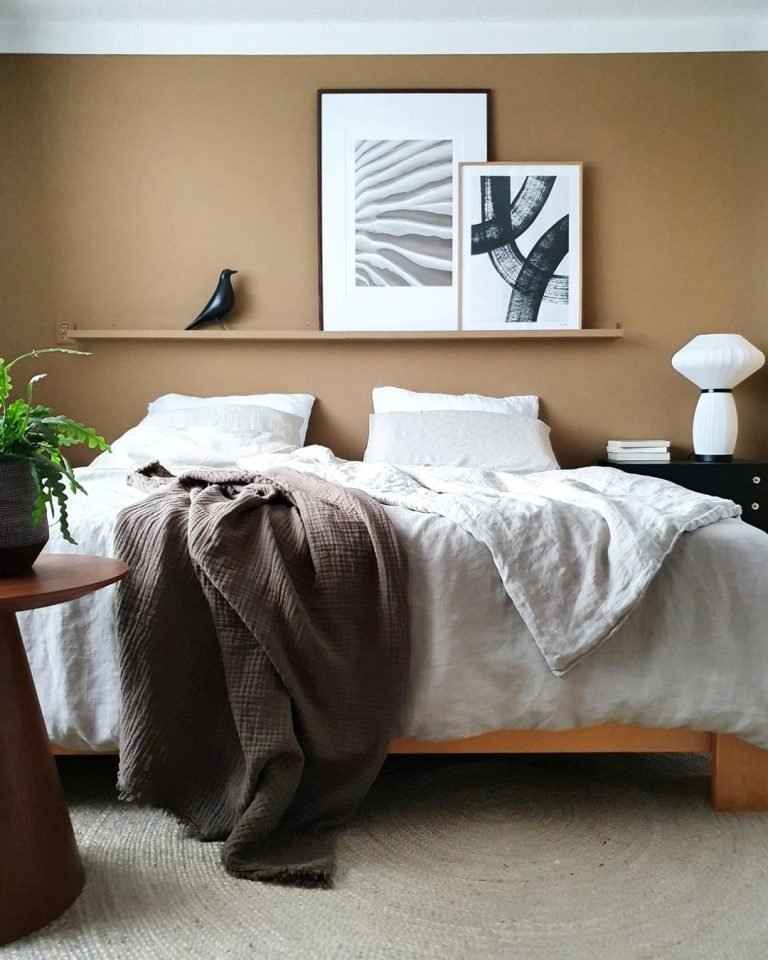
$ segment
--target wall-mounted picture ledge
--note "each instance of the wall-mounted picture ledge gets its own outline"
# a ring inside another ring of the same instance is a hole
[[[229,330],[129,329],[101,329],[79,328],[60,323],[57,327],[57,343],[61,345],[92,341],[142,340],[203,341],[235,342],[250,341],[299,341],[304,342],[413,340],[420,341],[461,342],[485,340],[503,341],[538,340],[610,340],[622,338],[625,332],[618,326],[610,328],[502,331],[406,331],[391,332],[300,330],[296,329],[274,330],[247,329]]]

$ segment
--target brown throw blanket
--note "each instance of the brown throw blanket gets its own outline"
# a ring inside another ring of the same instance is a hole
[[[336,832],[364,796],[380,768],[399,719],[409,661],[406,561],[382,507],[364,494],[283,468],[266,477],[205,470],[175,478],[154,464],[131,479],[156,494],[120,512],[115,533],[115,553],[131,566],[118,592],[117,611],[122,691],[119,786],[123,796],[171,810],[202,840],[224,840],[222,858],[228,872],[238,877],[327,885],[332,878]]]

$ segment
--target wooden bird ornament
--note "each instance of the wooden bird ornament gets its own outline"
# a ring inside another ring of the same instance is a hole
[[[220,328],[224,329],[221,320],[233,309],[235,302],[235,297],[231,277],[239,271],[227,268],[222,270],[216,287],[209,301],[196,318],[184,328],[188,330],[196,329],[210,322],[216,322]]]

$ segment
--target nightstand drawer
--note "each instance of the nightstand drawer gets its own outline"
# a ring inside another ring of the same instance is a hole
[[[754,500],[747,503],[741,502],[744,519],[762,528],[768,527],[768,501],[764,500]]]
[[[701,493],[731,499],[742,507],[742,519],[768,533],[768,461],[734,461],[726,463],[707,463],[687,460],[662,463],[628,461],[617,463],[601,460],[600,465],[614,467],[633,473],[665,479]]]

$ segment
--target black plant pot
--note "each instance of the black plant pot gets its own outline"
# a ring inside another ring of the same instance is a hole
[[[0,576],[13,576],[30,570],[49,538],[47,516],[38,526],[33,527],[31,517],[37,491],[29,466],[25,461],[0,461]]]

